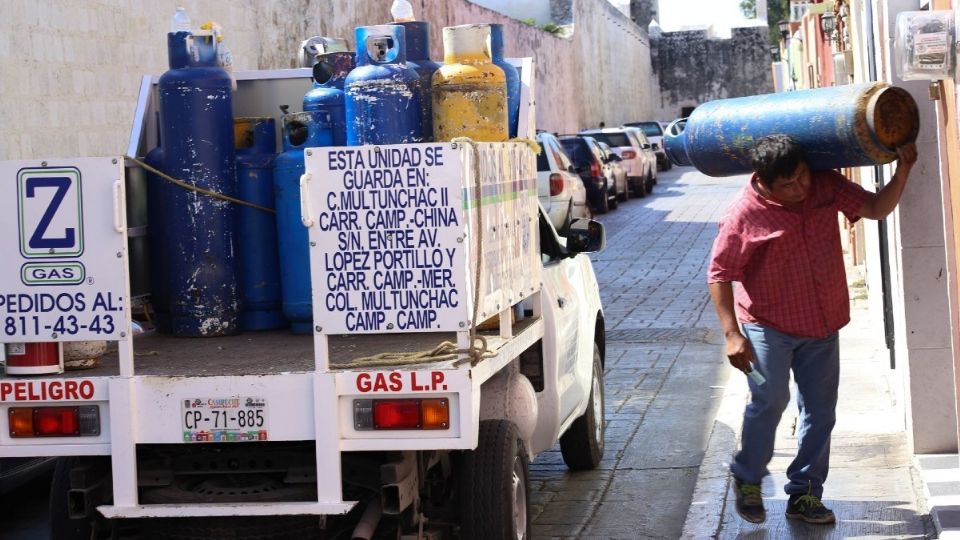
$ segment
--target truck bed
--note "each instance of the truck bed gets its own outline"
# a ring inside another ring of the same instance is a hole
[[[314,370],[314,337],[310,335],[294,335],[286,330],[246,333],[236,336],[213,338],[180,338],[156,334],[140,336],[134,339],[135,375],[200,377],[209,376],[263,375],[293,372],[309,372]],[[328,341],[331,367],[352,362],[356,359],[386,352],[412,352],[432,349],[444,341],[456,342],[456,334],[452,332],[431,333],[359,334],[329,336]],[[119,375],[119,361],[115,346],[111,346],[98,367],[81,370],[69,370],[56,377],[102,377]],[[497,331],[479,332],[486,339],[490,350],[495,352],[509,340],[500,337]],[[535,318],[529,317],[512,325],[515,336],[535,322]],[[3,374],[0,369],[0,378],[13,377]]]

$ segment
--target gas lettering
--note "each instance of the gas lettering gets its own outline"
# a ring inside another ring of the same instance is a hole
[[[355,384],[357,391],[362,393],[395,392],[409,391],[414,392],[430,392],[445,391],[449,388],[445,381],[445,375],[443,371],[433,371],[431,372],[366,372],[357,374]]]
[[[373,373],[361,373],[357,375],[356,382],[357,390],[363,393],[374,392],[385,392],[389,391],[396,392],[403,390],[403,382],[401,372],[391,372],[389,373],[379,372]]]

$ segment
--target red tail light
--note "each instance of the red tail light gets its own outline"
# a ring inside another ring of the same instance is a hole
[[[552,173],[549,178],[550,194],[552,196],[556,196],[562,193],[564,185],[563,184],[563,177],[558,173]]]
[[[637,153],[633,150],[624,150],[621,155],[621,158],[625,160],[628,159],[632,159],[636,157]]]
[[[596,177],[602,177],[603,175],[602,171],[601,166],[596,160],[593,160],[590,166],[591,176]]]
[[[375,429],[418,429],[422,425],[420,405],[419,401],[415,400],[383,400],[374,402],[373,413],[374,425]]]
[[[99,408],[95,406],[59,406],[57,407],[13,407],[9,409],[9,433],[12,438],[88,436],[96,436],[100,434],[100,425]]]
[[[394,399],[354,400],[354,428],[360,430],[445,430],[450,428],[450,419],[449,400],[445,398],[427,398],[423,399]]]

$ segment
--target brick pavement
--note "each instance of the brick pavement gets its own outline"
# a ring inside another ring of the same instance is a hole
[[[678,538],[693,492],[699,465],[727,373],[715,334],[716,321],[704,284],[705,269],[718,218],[743,184],[744,179],[710,179],[686,167],[663,173],[652,197],[622,203],[619,209],[598,218],[607,227],[607,250],[593,257],[603,299],[608,335],[605,377],[607,431],[605,456],[598,470],[574,473],[565,469],[558,447],[539,455],[531,465],[531,495],[534,518],[533,538]]]

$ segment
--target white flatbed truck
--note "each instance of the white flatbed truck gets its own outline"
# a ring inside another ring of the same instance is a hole
[[[451,143],[308,149],[302,186],[302,220],[309,230],[315,332],[301,337],[284,331],[250,332],[231,337],[195,339],[133,334],[130,281],[142,279],[129,265],[133,243],[145,230],[127,226],[129,208],[143,205],[143,172],[120,157],[0,162],[0,177],[12,196],[0,198],[0,241],[9,257],[0,268],[0,329],[6,344],[106,340],[114,346],[94,369],[43,375],[0,375],[0,457],[60,456],[51,491],[51,538],[70,538],[526,538],[530,533],[528,462],[560,441],[565,462],[573,469],[595,468],[603,453],[604,323],[597,282],[586,252],[603,248],[603,226],[587,219],[574,222],[566,239],[559,237],[537,204],[535,154],[525,143]],[[355,158],[384,161],[391,155],[408,157],[391,165],[408,169],[410,199],[432,197],[419,222],[393,211],[391,225],[419,238],[415,246],[370,246],[376,220],[357,207],[364,235],[338,226],[348,192],[377,187],[361,183],[364,165]],[[309,86],[309,70],[239,73],[234,116],[275,116],[277,103],[296,103]],[[144,155],[155,143],[155,77],[144,77],[128,155]],[[531,62],[524,65],[524,128],[532,134]],[[433,350],[442,342],[451,342],[439,357],[412,359],[408,353]],[[343,259],[343,253],[365,253],[370,262]],[[432,155],[429,165],[410,157]]]

